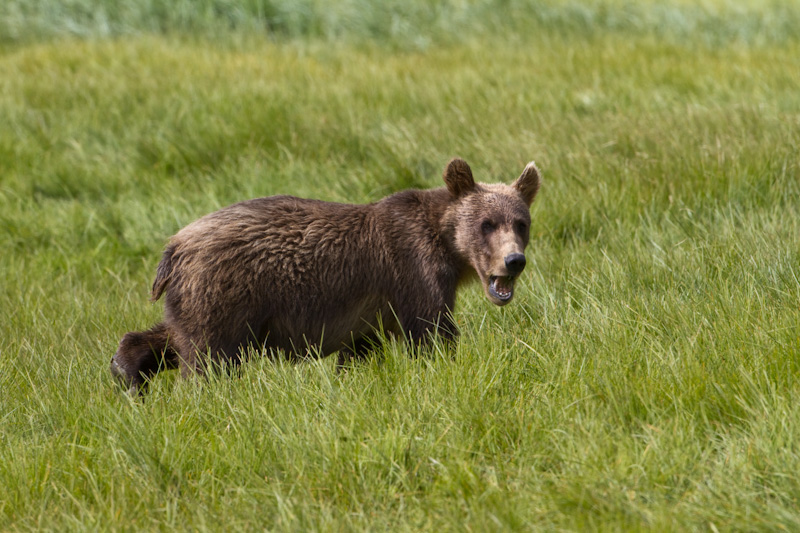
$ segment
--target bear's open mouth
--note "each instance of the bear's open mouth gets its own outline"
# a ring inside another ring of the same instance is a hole
[[[505,302],[511,299],[513,292],[515,277],[511,276],[490,276],[488,288],[491,295],[501,301]]]

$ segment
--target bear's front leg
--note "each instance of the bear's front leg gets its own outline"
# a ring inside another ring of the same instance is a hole
[[[356,339],[349,345],[344,346],[338,353],[337,363],[336,368],[337,372],[343,371],[351,362],[364,360],[368,357],[370,353],[380,347],[382,343],[380,338],[375,334],[369,334]]]
[[[419,313],[404,317],[400,317],[404,333],[414,349],[420,348],[427,349],[437,339],[443,342],[449,349],[455,346],[459,333],[451,312],[446,307],[434,313]]]

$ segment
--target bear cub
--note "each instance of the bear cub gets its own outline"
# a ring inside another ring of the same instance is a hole
[[[183,228],[166,245],[152,289],[152,301],[165,296],[164,320],[148,331],[126,333],[111,361],[111,373],[134,394],[159,370],[179,367],[184,377],[204,372],[211,363],[239,363],[249,346],[294,358],[339,353],[339,364],[363,357],[380,342],[380,332],[400,335],[415,345],[429,342],[432,335],[454,341],[458,333],[452,315],[458,285],[477,276],[488,300],[502,307],[513,298],[515,281],[526,265],[524,251],[529,240],[530,208],[541,182],[537,167],[531,161],[513,185],[476,183],[467,162],[457,158],[450,161],[443,172],[445,187],[428,190],[405,190],[368,205],[343,204],[278,195],[241,202],[205,216]]]

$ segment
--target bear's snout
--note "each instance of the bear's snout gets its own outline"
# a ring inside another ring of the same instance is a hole
[[[525,267],[526,263],[526,259],[524,254],[518,253],[512,253],[505,257],[505,265],[507,269],[511,275],[516,275],[522,272]]]

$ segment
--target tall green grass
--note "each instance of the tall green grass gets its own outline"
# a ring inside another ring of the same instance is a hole
[[[473,32],[433,38],[435,21],[409,30],[410,41],[382,30],[366,38],[353,30],[293,30],[282,36],[238,23],[224,30],[176,21],[224,20],[222,4],[141,3],[91,4],[6,3],[0,50],[0,512],[0,530],[563,530],[794,530],[800,526],[800,414],[795,407],[800,373],[800,91],[800,41],[787,30],[794,7],[776,4],[628,5],[627,9],[660,30],[650,33],[634,19],[612,24],[624,12],[616,2],[586,4],[592,24],[577,24],[578,4],[546,3],[538,11],[510,2],[497,15],[475,18],[482,3],[434,4],[430,12],[462,13]],[[336,375],[330,359],[297,365],[256,358],[236,376],[214,376],[202,384],[159,375],[144,401],[130,401],[114,385],[106,368],[121,335],[160,320],[161,308],[148,303],[148,291],[163,244],[179,227],[212,210],[245,198],[284,193],[339,201],[368,202],[403,188],[439,186],[442,166],[454,155],[465,157],[481,181],[510,181],[534,158],[545,179],[534,209],[529,262],[512,305],[494,309],[475,286],[460,293],[455,317],[464,335],[455,351],[412,360],[400,344],[390,343],[376,358]],[[369,18],[368,5],[334,3],[328,16],[351,9]],[[524,33],[524,22],[549,14],[551,22]],[[258,4],[227,4],[250,18]],[[323,27],[319,4],[309,4],[311,20]],[[700,12],[712,22],[681,29]],[[109,20],[105,34],[96,23],[105,9]],[[499,15],[524,10],[504,27]]]

